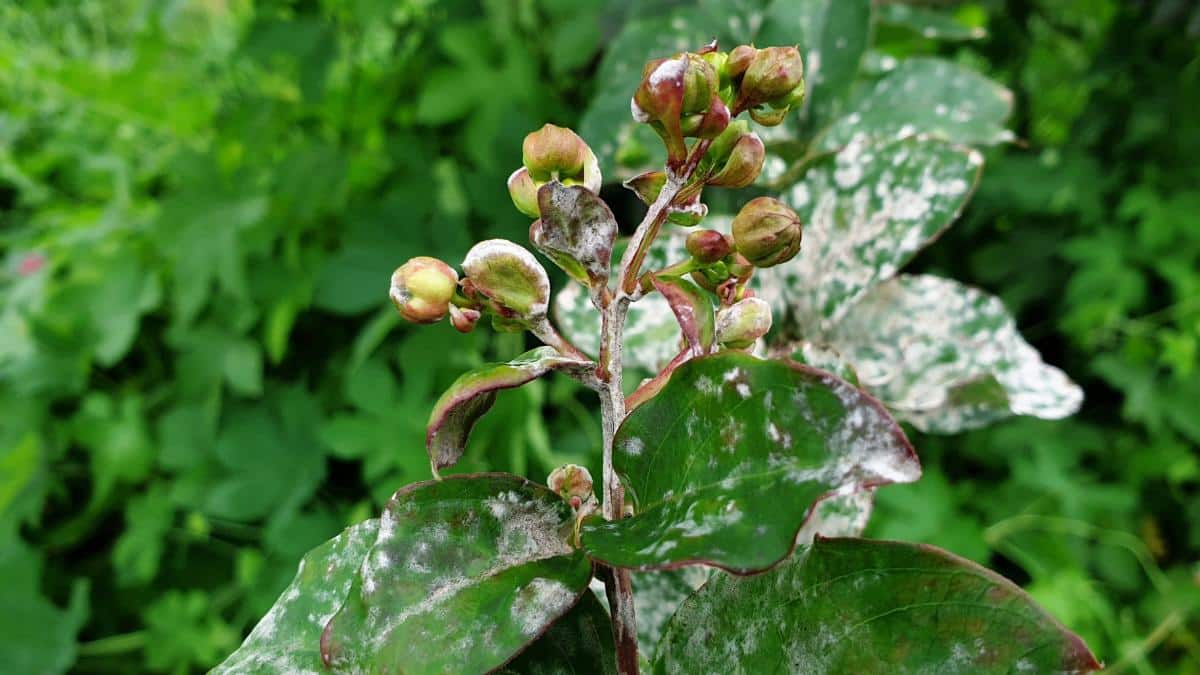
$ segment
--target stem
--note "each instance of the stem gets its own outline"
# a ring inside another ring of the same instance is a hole
[[[668,215],[668,207],[688,181],[711,142],[699,140],[679,173],[668,166],[666,182],[634,233],[620,263],[616,297],[605,296],[601,303],[601,345],[597,374],[600,384],[603,442],[603,514],[607,520],[621,520],[624,510],[624,490],[613,466],[614,441],[617,428],[626,414],[623,387],[622,337],[628,308],[638,290],[640,269],[649,247]],[[637,634],[631,575],[628,569],[611,568],[606,582],[606,592],[611,610],[619,673],[623,675],[637,675],[639,671]]]
[[[81,644],[76,648],[80,657],[95,657],[116,655],[141,650],[146,643],[147,635],[146,631],[136,631],[129,633],[109,636]]]

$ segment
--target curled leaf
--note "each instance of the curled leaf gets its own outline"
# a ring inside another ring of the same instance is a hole
[[[532,225],[530,235],[533,244],[575,280],[592,287],[606,286],[610,270],[612,250],[618,231],[618,225],[609,207],[593,192],[582,186],[566,187],[555,181],[542,186],[537,193],[541,218]]]

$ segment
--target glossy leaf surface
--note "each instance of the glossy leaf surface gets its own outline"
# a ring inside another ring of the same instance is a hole
[[[474,423],[492,407],[498,390],[518,387],[557,369],[581,369],[589,366],[589,362],[563,356],[552,347],[539,347],[525,353],[510,362],[490,365],[467,373],[458,378],[436,403],[430,416],[426,436],[426,445],[435,477],[439,470],[453,465],[461,457]]]
[[[950,279],[926,275],[903,275],[872,289],[837,326],[831,338],[854,365],[864,385],[901,416],[923,431],[951,433],[984,425],[1010,415],[1029,415],[1052,419],[1066,417],[1077,411],[1082,401],[1082,390],[1057,368],[1045,364],[1038,352],[1024,340],[1000,299]]]
[[[410,485],[396,493],[381,516],[378,536],[369,551],[341,609],[328,623],[321,638],[321,656],[333,670],[397,672],[484,672],[504,664],[574,605],[591,580],[591,563],[566,543],[574,521],[570,507],[549,489],[509,474],[472,474]]]
[[[611,622],[608,613],[595,594],[589,592],[583,594],[577,605],[553,624],[541,637],[509,664],[496,672],[500,675],[616,675],[617,669]]]
[[[942,550],[920,544],[854,539],[821,539],[772,572],[747,578],[718,575],[683,605],[667,628],[654,665],[654,673],[718,672],[723,673],[793,672],[810,674],[887,673],[1006,674],[1016,672],[1087,672],[1100,667],[1081,640],[1044,612],[1020,588],[992,572]]]
[[[789,362],[761,360],[736,351],[691,360],[677,368],[660,393],[631,412],[616,432],[614,465],[635,505],[635,516],[616,522],[592,521],[584,525],[583,546],[594,558],[618,566],[639,569],[659,569],[703,562],[743,574],[769,568],[788,554],[814,503],[829,492],[916,480],[921,469],[901,430],[878,402],[830,374]]]

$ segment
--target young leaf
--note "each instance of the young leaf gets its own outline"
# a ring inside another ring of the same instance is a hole
[[[608,279],[613,245],[618,231],[617,223],[610,209],[599,196],[582,186],[565,187],[555,180],[538,189],[538,199],[541,218],[532,225],[530,234],[532,243],[576,281],[594,287],[604,286]]]
[[[1080,639],[1044,612],[1019,587],[974,563],[927,545],[856,539],[818,539],[806,550],[768,574],[746,578],[718,575],[679,608],[658,648],[654,673],[730,672],[877,673],[940,673],[1087,672],[1101,667]]]
[[[923,134],[962,144],[994,144],[1013,140],[1013,134],[1003,127],[1012,111],[1013,97],[1010,91],[997,83],[969,69],[945,60],[928,58],[905,59],[889,74],[878,82],[851,113],[835,121],[815,143],[820,150],[833,151],[857,139],[868,138],[875,142]]]
[[[212,671],[212,675],[291,673],[316,675],[324,672],[319,647],[321,633],[325,625],[345,600],[355,576],[378,532],[379,520],[372,519],[353,526],[306,554],[300,563],[295,578],[238,649]]]
[[[715,316],[711,299],[706,292],[695,284],[685,279],[677,277],[660,277],[656,276],[651,278],[654,286],[668,302],[691,352],[697,355],[705,354],[713,347],[715,336]]]
[[[433,408],[427,427],[426,444],[434,476],[440,470],[456,463],[464,451],[469,434],[476,421],[491,408],[499,390],[521,386],[554,370],[563,369],[586,369],[592,363],[561,355],[556,349],[544,346],[529,351],[507,363],[489,365],[460,376],[439,399]]]
[[[1044,363],[1038,353],[1022,338],[1000,299],[954,281],[927,275],[903,275],[873,288],[837,326],[829,338],[855,367],[863,383],[899,415],[925,432],[952,433],[981,426],[1013,414],[1055,419],[1072,415],[1082,403],[1083,392],[1060,370]]]
[[[811,514],[814,503],[831,492],[916,480],[921,472],[915,454],[900,428],[877,401],[830,374],[789,362],[761,360],[735,351],[694,359],[677,368],[660,393],[631,412],[616,433],[614,463],[635,506],[635,516],[618,521],[585,523],[582,544],[592,557],[610,565],[638,569],[660,569],[701,562],[739,573],[759,572],[777,563],[792,550],[798,531]]]
[[[789,305],[798,321],[800,335],[817,336],[831,328],[870,287],[895,275],[915,254],[953,222],[977,184],[983,160],[978,152],[937,140],[915,137],[880,145],[857,142],[816,162],[802,181],[783,196],[804,222],[804,243],[797,262],[760,271],[760,295],[782,314]]]
[[[585,593],[572,610],[556,622],[532,645],[506,666],[495,672],[499,675],[616,675],[617,669],[611,622],[608,613],[594,593]]]
[[[541,635],[550,624],[566,613],[586,591],[593,572],[590,562],[567,543],[575,520],[570,506],[547,488],[509,474],[470,474],[406,486],[392,497],[381,517],[378,537],[367,554],[344,604],[326,626],[321,637],[321,654],[325,664],[335,670],[386,672],[483,672],[499,667]]]

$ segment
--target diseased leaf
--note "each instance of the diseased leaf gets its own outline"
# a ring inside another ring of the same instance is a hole
[[[378,536],[368,553],[342,607],[327,624],[321,639],[321,653],[326,665],[334,670],[382,672],[484,672],[504,664],[571,608],[586,591],[593,572],[590,561],[567,543],[575,517],[566,502],[547,488],[510,474],[467,474],[407,486],[393,495],[381,517]]]
[[[299,564],[296,576],[269,611],[258,623],[240,647],[212,671],[212,675],[293,673],[297,675],[325,673],[320,654],[320,638],[324,626],[346,599],[354,578],[378,532],[379,520],[372,519],[353,526],[306,554]]]
[[[634,602],[639,642],[639,651],[649,659],[653,659],[654,648],[658,643],[667,624],[681,603],[704,584],[714,572],[711,568],[700,566],[690,566],[674,569],[633,573]]]
[[[1101,667],[1082,641],[1043,611],[1018,586],[973,563],[930,546],[897,542],[820,538],[786,564],[763,575],[745,578],[718,575],[680,607],[659,646],[653,672],[660,674],[706,672],[734,673],[789,672],[816,675],[850,673],[936,673],[1005,674],[1015,672],[1089,672]]]
[[[664,366],[678,353],[681,337],[680,329],[669,304],[661,294],[648,294],[630,306],[623,336],[623,356],[626,369],[637,369],[647,373],[655,373]],[[588,295],[580,284],[568,283],[555,296],[555,323],[576,347],[588,354],[599,354],[601,318],[588,299]]]
[[[981,39],[987,36],[987,31],[981,27],[965,25],[949,13],[925,7],[918,7],[897,3],[887,3],[880,6],[878,12],[878,21],[883,24],[905,28],[926,38],[950,41],[967,41]]]
[[[1003,127],[1013,108],[1013,94],[1001,85],[967,68],[945,60],[929,58],[905,59],[876,85],[850,112],[833,123],[815,143],[819,150],[831,151],[863,139],[879,142],[921,134],[969,145],[989,145],[1013,140],[1013,133]]]
[[[712,301],[707,293],[695,284],[685,279],[677,277],[660,277],[656,276],[652,278],[654,286],[668,303],[679,325],[683,336],[691,352],[697,355],[707,353],[713,346],[715,339],[715,316]]]
[[[432,410],[427,427],[426,444],[433,472],[436,477],[439,470],[454,465],[461,456],[474,423],[492,407],[498,390],[521,386],[553,370],[564,369],[585,369],[592,363],[564,356],[552,347],[539,347],[525,353],[510,362],[490,365],[467,373],[458,378],[439,399]]]
[[[798,334],[810,338],[827,332],[870,287],[895,275],[916,253],[952,223],[968,199],[979,179],[983,159],[978,152],[937,140],[915,137],[878,145],[857,142],[834,154],[818,160],[802,181],[781,197],[800,215],[805,230],[802,251],[793,263],[757,272],[759,295],[770,302],[780,316],[791,310]]]
[[[554,180],[538,190],[538,198],[541,217],[531,228],[531,242],[576,281],[595,287],[604,286],[608,280],[612,250],[618,230],[617,222],[608,206],[595,194],[583,186],[566,187]]]
[[[863,383],[900,416],[925,432],[952,433],[981,426],[1010,415],[1029,415],[1055,420],[1073,414],[1081,405],[1083,393],[1062,371],[1044,363],[1038,353],[1022,337],[1000,299],[954,281],[928,275],[903,275],[873,288],[834,329],[829,338],[855,367]]]
[[[617,669],[611,622],[608,613],[594,594],[589,592],[584,594],[572,610],[551,625],[547,631],[508,665],[497,671],[498,675],[616,675]]]
[[[614,464],[635,506],[635,516],[614,522],[590,521],[583,527],[583,546],[593,558],[611,565],[636,569],[660,569],[703,562],[742,574],[765,570],[791,552],[798,530],[810,516],[814,502],[833,492],[915,480],[920,472],[918,461],[902,431],[878,402],[830,374],[791,362],[761,360],[739,352],[725,352],[691,360],[676,369],[663,391],[631,412],[616,432]]]
[[[785,356],[799,363],[832,373],[856,386],[860,386],[859,378],[852,364],[835,348],[825,343],[818,344],[807,340],[801,340],[779,347],[773,347],[772,352]]]

